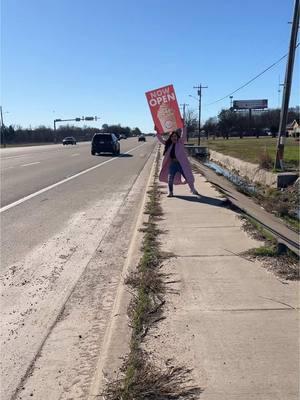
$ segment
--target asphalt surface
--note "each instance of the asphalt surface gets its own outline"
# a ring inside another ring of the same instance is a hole
[[[156,142],[151,138],[145,142],[138,142],[137,137],[121,141],[121,154],[117,157],[110,155],[90,156],[90,142],[79,143],[75,146],[52,145],[14,148],[1,150],[1,234],[1,271],[16,262],[36,245],[45,241],[62,227],[72,215],[100,198],[102,194],[108,191],[114,192],[114,188],[127,186],[131,184],[143,166],[148,155]],[[56,186],[47,190],[52,184]],[[27,196],[35,196],[27,200]],[[36,196],[38,191],[44,191]],[[95,166],[93,170],[85,172]],[[14,205],[18,201],[22,203]]]
[[[1,399],[45,398],[50,395],[50,399],[85,398],[97,363],[111,315],[118,286],[122,276],[122,270],[154,157],[155,140],[151,137],[144,143],[133,138],[121,141],[121,155],[116,157],[110,155],[90,156],[90,143],[64,147],[60,145],[7,149],[1,150],[1,188],[2,194],[1,215],[1,270],[0,279],[1,291],[0,304],[2,324],[0,335],[1,357]]]
[[[90,156],[90,142],[83,142],[76,145],[70,145],[64,146],[60,145],[52,145],[12,148],[1,150],[1,207],[5,206],[46,187],[72,176],[91,167],[98,165],[109,159],[114,158],[111,154],[104,154],[100,156]],[[135,138],[120,141],[122,154],[119,157],[128,156],[124,153],[143,143]]]

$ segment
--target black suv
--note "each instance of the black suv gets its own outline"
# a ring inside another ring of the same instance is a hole
[[[91,144],[91,154],[94,155],[97,153],[111,153],[115,155],[121,154],[120,153],[120,145],[117,136],[113,133],[97,133],[93,136]]]

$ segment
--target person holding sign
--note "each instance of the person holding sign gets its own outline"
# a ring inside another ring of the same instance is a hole
[[[160,181],[168,183],[169,189],[168,197],[173,197],[173,184],[188,184],[193,194],[200,196],[194,186],[194,177],[191,168],[184,146],[186,138],[186,130],[183,119],[181,117],[173,85],[168,85],[145,93],[155,126],[158,140],[165,146],[164,151],[164,157],[159,177]],[[164,140],[161,135],[167,132],[171,132],[168,139]],[[178,133],[182,131],[182,136]]]
[[[194,178],[184,145],[186,138],[186,127],[183,127],[182,131],[182,135],[180,135],[179,130],[171,132],[167,140],[164,140],[158,132],[156,135],[157,139],[164,145],[164,151],[163,153],[164,157],[161,170],[159,176],[159,180],[162,182],[168,183],[169,192],[167,197],[173,197],[173,185],[182,184],[188,184],[192,193],[198,196],[200,196],[194,186]],[[156,126],[154,129],[157,130]]]

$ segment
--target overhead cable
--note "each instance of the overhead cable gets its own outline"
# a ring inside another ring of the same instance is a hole
[[[261,76],[276,65],[280,63],[283,59],[287,57],[288,53],[285,54],[285,55],[268,67],[260,73],[241,86],[235,90],[223,97],[210,103],[206,104],[204,104],[204,106],[208,106],[214,104],[223,100],[229,97],[238,91],[242,89],[247,86],[255,80]],[[299,46],[300,42],[296,45],[296,49]]]

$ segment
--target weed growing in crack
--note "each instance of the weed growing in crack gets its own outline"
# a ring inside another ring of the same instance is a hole
[[[106,398],[110,400],[169,400],[184,399],[189,400],[198,399],[202,391],[199,387],[192,385],[190,377],[191,370],[183,367],[168,366],[161,368],[148,361],[147,355],[139,349],[135,353],[134,359],[130,358],[125,362],[130,366],[127,370],[125,386],[122,379],[116,381],[111,385],[111,389]]]
[[[167,281],[169,274],[160,273],[162,261],[172,256],[170,253],[165,253],[160,250],[159,236],[163,233],[157,226],[157,221],[162,217],[163,213],[160,203],[161,190],[157,182],[159,163],[159,152],[156,163],[154,182],[148,193],[149,199],[146,205],[145,214],[148,214],[148,219],[141,230],[144,234],[143,242],[141,247],[142,255],[136,270],[132,272],[126,277],[125,282],[134,292],[128,311],[132,333],[129,354],[125,361],[121,370],[123,377],[108,384],[102,395],[107,400],[194,400],[198,399],[202,390],[198,387],[191,384],[190,369],[180,366],[167,366],[160,368],[149,361],[147,353],[141,349],[142,342],[151,326],[163,318],[164,295],[166,291],[166,286],[172,281]]]

